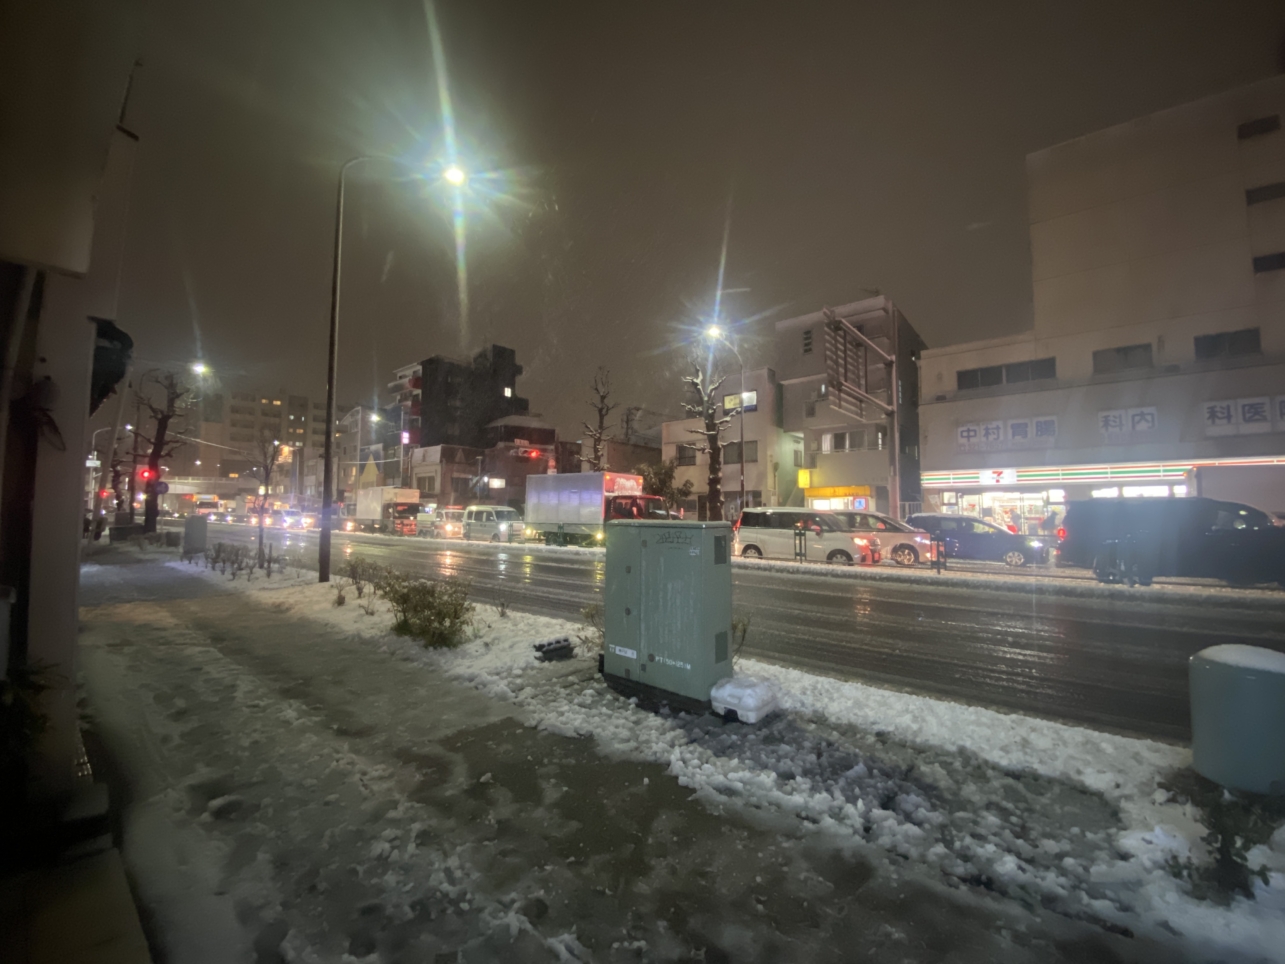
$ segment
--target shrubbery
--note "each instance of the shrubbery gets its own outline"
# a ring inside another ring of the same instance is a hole
[[[450,579],[434,582],[413,578],[401,573],[390,573],[381,582],[380,591],[393,610],[395,632],[420,639],[425,646],[437,648],[452,648],[462,643],[473,618],[474,607],[468,600],[468,585],[458,580]]]

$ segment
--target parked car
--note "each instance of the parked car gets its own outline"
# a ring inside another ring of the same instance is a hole
[[[466,508],[463,517],[463,538],[467,541],[510,542],[522,541],[523,533],[523,523],[521,515],[514,509],[508,506],[490,505],[477,505]]]
[[[899,565],[908,566],[935,560],[935,544],[930,533],[916,528],[906,523],[878,513],[859,511],[834,510],[834,514],[844,521],[851,531],[874,534],[880,543],[882,556],[891,559]]]
[[[988,561],[1001,561],[1012,567],[1021,567],[1033,562],[1045,563],[1050,555],[1045,541],[1037,537],[1015,534],[994,523],[974,517],[941,513],[920,513],[909,516],[906,523],[942,539],[947,558]]]
[[[1205,498],[1162,498],[1096,499],[1070,503],[1060,531],[1056,555],[1057,565],[1093,568],[1099,581],[1149,584],[1154,578],[1168,576],[1216,578],[1234,584],[1277,582],[1285,586],[1285,529],[1265,512],[1247,505]]]
[[[744,508],[734,527],[737,553],[746,558],[796,559],[796,533],[803,532],[805,559],[841,564],[863,563],[872,564],[880,561],[880,540],[872,535],[848,531],[845,520],[830,512],[795,508]]]

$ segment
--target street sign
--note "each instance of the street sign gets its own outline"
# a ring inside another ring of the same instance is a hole
[[[92,458],[88,458],[85,463],[87,468],[99,468],[101,465],[101,461],[97,459]]]
[[[155,483],[153,488],[156,494],[161,495],[168,493],[169,489],[168,482],[160,481]]]

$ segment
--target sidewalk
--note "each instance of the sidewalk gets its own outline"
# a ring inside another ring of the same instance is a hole
[[[109,847],[99,853],[0,880],[0,948],[4,964],[148,964],[151,960],[118,851]]]
[[[605,756],[593,741],[533,728],[520,703],[489,698],[337,623],[302,616],[267,582],[248,592],[211,591],[211,581],[150,559],[122,566],[103,553],[85,573],[82,650],[86,691],[98,734],[127,781],[123,854],[165,961],[725,961],[1174,961],[1174,949],[973,889],[951,889],[932,873],[804,821],[688,788],[657,763]],[[582,660],[540,669],[542,684],[574,694],[590,683]],[[350,591],[343,619],[364,620]]]

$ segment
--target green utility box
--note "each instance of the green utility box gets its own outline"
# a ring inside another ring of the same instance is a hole
[[[712,685],[733,674],[729,648],[731,632],[731,525],[723,522],[640,521],[624,520],[607,523],[604,605],[605,651],[602,670],[608,681],[674,695],[708,706]]]

